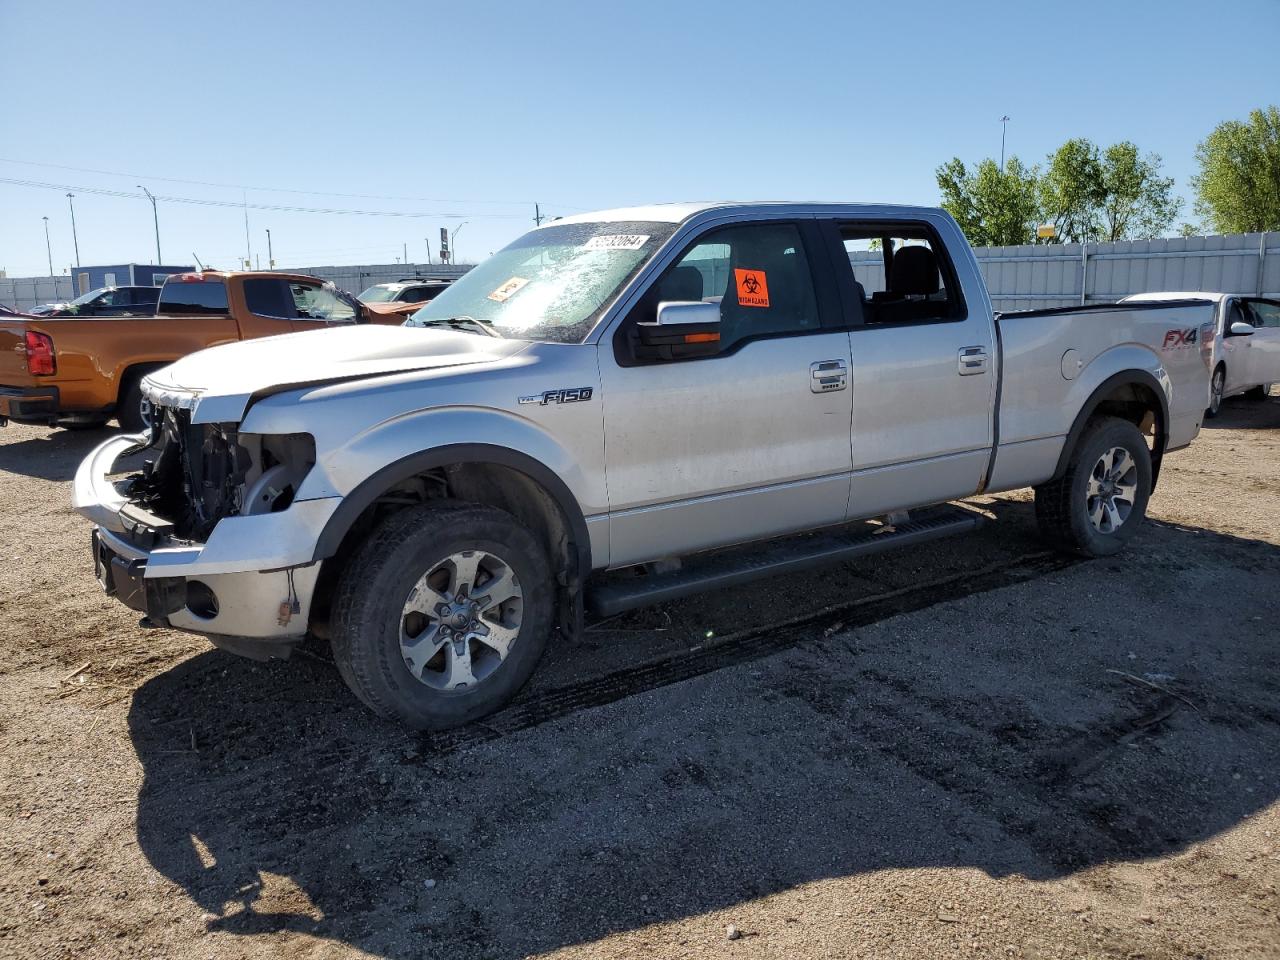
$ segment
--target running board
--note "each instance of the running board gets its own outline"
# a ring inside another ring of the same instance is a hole
[[[731,557],[712,553],[687,558],[681,568],[673,571],[589,585],[586,597],[586,609],[596,616],[610,616],[635,608],[670,601],[697,593],[741,584],[765,577],[784,575],[827,564],[846,561],[902,547],[906,547],[975,529],[986,519],[975,512],[953,508],[936,514],[873,533],[825,533],[787,540],[744,553],[738,548]]]

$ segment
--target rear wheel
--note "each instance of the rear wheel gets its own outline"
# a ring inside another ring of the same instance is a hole
[[[1151,456],[1143,434],[1131,422],[1110,417],[1092,420],[1078,442],[1063,477],[1035,488],[1035,505],[1038,524],[1043,535],[1057,546],[1089,556],[1105,556],[1119,551],[1142,523],[1150,496],[1152,481]]]
[[[116,411],[116,418],[125,433],[138,433],[150,429],[152,420],[152,405],[141,391],[141,381],[143,374],[139,373],[130,376],[122,388]]]
[[[1244,397],[1248,400],[1255,402],[1259,402],[1268,400],[1270,384],[1265,384],[1256,386],[1245,392]]]
[[[1207,418],[1214,418],[1218,416],[1222,405],[1225,386],[1225,369],[1222,365],[1215,369],[1211,379],[1209,404],[1205,412]]]
[[[533,534],[511,515],[492,507],[464,504],[414,506],[393,515],[367,539],[352,558],[341,577],[334,605],[332,647],[340,673],[357,696],[374,711],[416,729],[440,729],[463,724],[498,709],[514,696],[536,668],[552,627],[553,589],[547,558]]]

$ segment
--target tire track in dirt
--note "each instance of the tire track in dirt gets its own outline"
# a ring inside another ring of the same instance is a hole
[[[974,572],[949,577],[831,607],[800,618],[738,632],[701,647],[550,690],[514,704],[470,726],[454,730],[421,734],[419,752],[424,760],[440,757],[474,744],[492,741],[592,708],[732,666],[768,657],[813,639],[840,630],[866,626],[897,615],[914,612],[939,604],[1035,579],[1080,564],[1083,559],[1050,552],[1024,555]]]

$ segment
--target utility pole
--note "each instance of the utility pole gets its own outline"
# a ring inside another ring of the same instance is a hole
[[[402,247],[403,261],[406,265],[408,264],[407,249],[407,242],[402,242]]]
[[[54,273],[51,254],[51,246],[49,237],[48,216],[42,217],[44,223],[44,228],[46,236],[46,244],[48,259],[49,275],[54,277]]]
[[[535,203],[535,225],[540,226],[543,218],[540,212],[540,207],[538,203]]]
[[[246,240],[246,250],[245,265],[246,269],[251,269],[252,253],[251,249],[250,236],[249,219],[247,203],[247,191],[242,192]]]
[[[73,241],[75,249],[76,267],[79,268],[80,264],[80,259],[78,249],[78,239],[76,229],[73,200],[74,194],[69,192],[66,195],[68,199],[69,203],[73,233]]]
[[[151,194],[149,190],[141,185],[136,185],[142,190],[153,206],[153,217],[155,228],[156,252],[156,266],[162,265],[162,258],[160,244],[160,238],[158,226],[158,221],[157,202],[155,196]]]
[[[469,221],[464,221],[454,228],[450,236],[451,260],[455,265],[458,261],[456,242],[456,237],[458,233]]]
[[[265,230],[268,242],[269,264],[269,269],[274,271],[275,265],[273,254],[271,232],[269,228]]]
[[[1000,119],[1002,126],[1001,157],[1000,164],[1000,172],[1003,173],[1005,165],[1005,146],[1006,140],[1007,124],[1011,118],[1007,115],[1003,115]]]
[[[432,259],[430,239],[429,237],[423,239],[426,245],[427,255],[427,264],[430,265],[432,264]]]

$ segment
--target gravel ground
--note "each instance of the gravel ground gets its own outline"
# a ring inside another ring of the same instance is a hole
[[[1230,403],[1190,450],[1169,457],[1148,526],[1121,558],[1075,563],[1043,552],[1023,494],[973,501],[998,520],[966,538],[632,614],[595,626],[581,643],[557,645],[520,701],[488,722],[444,738],[414,735],[370,717],[349,697],[321,649],[272,665],[243,662],[179,632],[138,629],[136,616],[101,595],[88,563],[88,526],[68,509],[69,477],[101,435],[11,426],[0,434],[0,957],[388,958],[585,957],[1024,957],[1209,958],[1280,957],[1280,678],[1276,628],[1280,572],[1280,396],[1264,404]]]

